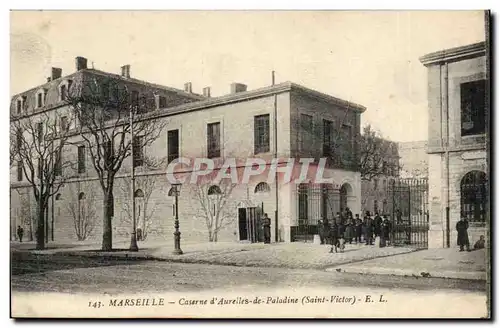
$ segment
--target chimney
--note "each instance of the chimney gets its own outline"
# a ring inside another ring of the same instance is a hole
[[[60,68],[52,67],[51,72],[51,80],[55,80],[61,77],[62,75],[62,69]]]
[[[51,80],[51,77],[47,77],[47,82],[51,82],[52,78]]]
[[[204,88],[203,89],[203,96],[207,97],[208,98],[212,97],[211,96],[211,89],[210,87],[206,87]]]
[[[188,82],[184,84],[184,91],[190,93],[192,93],[192,83],[190,82]]]
[[[121,69],[121,76],[123,77],[130,78],[130,65],[127,64],[127,65],[122,66]]]
[[[87,59],[83,57],[76,57],[76,61],[75,59],[76,65],[76,70],[78,71],[83,69],[87,69]]]
[[[247,85],[239,83],[232,83],[231,86],[231,94],[235,94],[240,92],[244,92],[247,91]]]

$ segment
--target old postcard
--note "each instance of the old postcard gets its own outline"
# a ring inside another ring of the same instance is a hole
[[[490,318],[490,209],[489,162],[490,68],[489,11],[321,11],[10,11],[11,80],[10,85],[10,220],[11,318]]]

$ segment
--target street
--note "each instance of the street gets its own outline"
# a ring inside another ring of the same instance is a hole
[[[414,291],[419,290],[427,290],[484,292],[487,288],[484,281],[378,275],[369,275],[328,272],[321,270],[315,270],[226,266],[218,265],[177,263],[163,261],[91,258],[81,256],[41,255],[14,252],[11,256],[11,286],[13,292],[95,293],[113,295],[124,293],[169,292],[192,292],[216,289],[223,290],[245,290],[285,288],[321,288],[330,289],[338,287],[368,288],[377,288]]]

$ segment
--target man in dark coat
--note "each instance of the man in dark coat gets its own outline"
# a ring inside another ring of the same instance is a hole
[[[390,239],[391,225],[391,223],[386,215],[382,216],[384,217],[382,222],[381,224],[380,243],[380,247],[385,247]]]
[[[338,231],[338,227],[336,223],[336,221],[334,221],[333,224],[330,225],[329,238],[329,242],[331,246],[330,253],[333,253],[334,248],[336,253],[337,252],[338,242],[338,238],[339,236]]]
[[[373,221],[371,217],[367,215],[364,219],[365,235],[366,246],[367,245],[373,245]]]
[[[355,242],[357,243],[361,243],[362,227],[362,221],[359,216],[359,214],[356,214],[355,225]]]
[[[377,211],[375,214],[375,217],[373,221],[373,229],[375,237],[381,236],[380,235],[381,231],[382,219],[378,213]]]
[[[24,229],[19,225],[18,224],[17,230],[17,234],[20,242],[22,242],[23,235],[24,233]]]
[[[270,244],[271,236],[271,221],[267,214],[265,212],[262,224],[263,228],[264,236],[264,243],[266,244]]]
[[[466,247],[467,251],[470,251],[469,241],[467,229],[468,229],[468,221],[462,216],[456,225],[456,229],[458,234],[457,237],[457,243],[460,248],[460,251],[464,251],[464,246]]]
[[[328,219],[326,218],[323,219],[318,221],[318,230],[320,238],[320,242],[321,244],[325,244],[327,241],[327,240],[329,233],[329,226]]]

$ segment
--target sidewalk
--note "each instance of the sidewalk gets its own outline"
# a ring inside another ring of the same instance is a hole
[[[329,246],[306,243],[279,243],[275,244],[227,242],[181,244],[184,255],[174,255],[172,241],[159,240],[155,241],[139,242],[139,252],[128,252],[129,241],[114,242],[114,252],[104,252],[99,250],[99,244],[54,248],[41,251],[31,250],[13,250],[20,252],[28,252],[36,254],[56,254],[70,256],[101,257],[111,258],[144,259],[188,263],[198,263],[237,266],[268,267],[275,267],[297,269],[325,269],[332,266],[362,261],[412,252],[415,250],[408,248],[395,248],[391,247],[379,248],[374,246],[356,245],[347,245],[344,253],[329,253]]]
[[[362,262],[331,267],[326,271],[353,273],[409,276],[420,277],[433,277],[478,280],[486,280],[486,250],[484,249],[468,252],[460,252],[455,248],[447,249],[431,249],[418,251],[411,254],[400,255],[382,259],[374,259]]]

